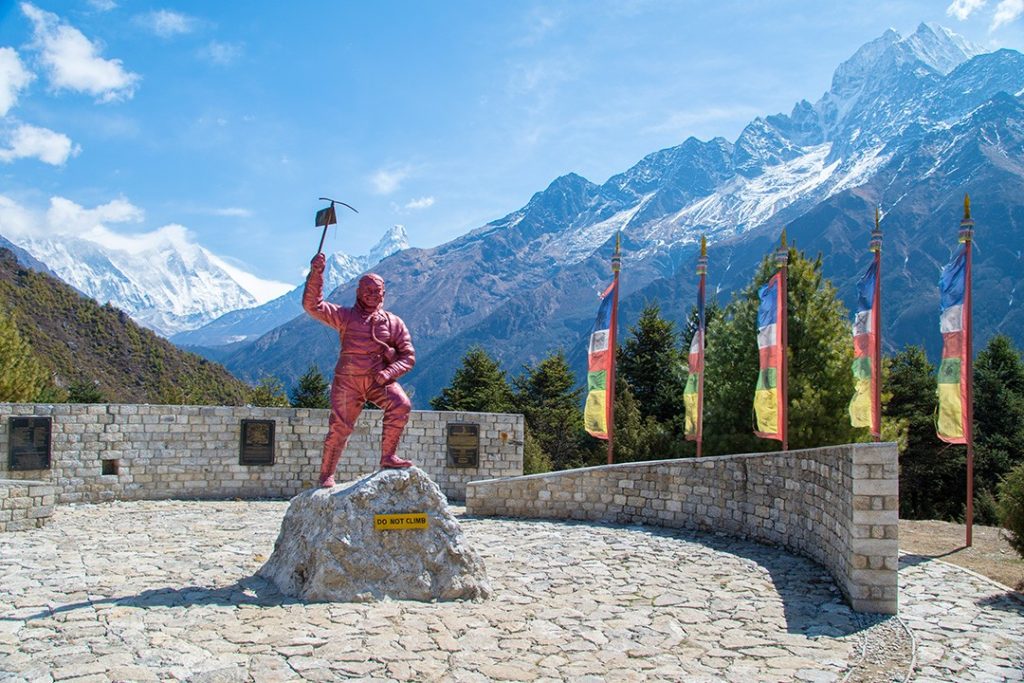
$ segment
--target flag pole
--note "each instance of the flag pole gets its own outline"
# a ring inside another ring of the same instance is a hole
[[[881,322],[881,256],[882,234],[880,227],[880,211],[876,205],[875,212],[875,224],[869,249],[874,253],[875,269],[875,279],[873,296],[872,319],[872,329],[874,333],[874,358],[872,364],[872,430],[875,443],[881,441],[881,364],[882,360],[881,351],[881,341],[882,337]]]
[[[608,441],[607,454],[607,464],[613,464],[614,419],[615,381],[617,360],[616,355],[617,316],[619,290],[619,275],[621,264],[621,247],[620,232],[617,231],[615,249],[611,263],[614,276],[613,287],[613,296],[610,329],[609,330],[610,338],[609,351],[611,355],[610,360],[610,369],[606,413]]]
[[[698,364],[699,370],[697,393],[696,448],[696,457],[702,457],[703,417],[703,399],[705,364],[704,354],[706,321],[705,316],[706,276],[708,259],[707,252],[706,237],[702,234],[701,241],[701,250],[696,271],[699,276],[699,293],[698,328],[697,332],[700,336],[699,340],[698,355],[699,360]]]
[[[782,451],[788,450],[788,331],[788,249],[786,241],[786,232],[784,227],[781,237],[781,245],[776,254],[776,260],[780,268],[780,292],[779,319],[781,326],[780,383],[780,397],[779,422],[781,429]]]
[[[959,241],[964,243],[966,260],[965,267],[964,316],[966,321],[965,330],[966,399],[967,399],[964,433],[966,438],[967,459],[966,524],[966,547],[972,547],[973,507],[974,450],[973,437],[973,340],[972,319],[973,315],[972,290],[972,246],[974,227],[974,222],[971,216],[969,194],[964,195],[964,216],[961,222]]]

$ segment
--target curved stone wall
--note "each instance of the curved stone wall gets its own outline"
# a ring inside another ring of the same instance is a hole
[[[738,455],[613,465],[512,478],[469,482],[465,495],[468,514],[585,520],[621,524],[642,524],[725,533],[780,546],[815,560],[827,568],[856,611],[896,613],[897,601],[898,538],[898,460],[896,444],[857,444],[775,453]]]

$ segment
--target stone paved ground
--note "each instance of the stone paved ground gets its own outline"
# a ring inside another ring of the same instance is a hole
[[[915,680],[1024,680],[1024,604],[1008,597],[994,585],[951,566],[908,556],[901,572],[901,616],[910,631],[898,620],[865,618],[849,611],[822,567],[771,548],[718,536],[677,534],[639,528],[464,518],[467,537],[485,560],[496,597],[481,603],[298,604],[252,575],[270,553],[287,502],[176,502],[164,501],[59,507],[49,527],[0,536],[0,681],[257,681],[362,679],[468,681],[509,680],[863,681],[904,680],[914,656],[909,632],[917,642]]]

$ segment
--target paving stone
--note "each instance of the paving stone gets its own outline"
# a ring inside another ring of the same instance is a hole
[[[475,603],[297,603],[252,575],[270,553],[287,502],[153,501],[57,507],[48,527],[0,536],[0,679],[25,680],[251,680],[257,682],[337,679],[475,681],[501,680],[716,681],[888,681],[908,673],[909,655],[891,661],[892,669],[872,678],[857,673],[863,647],[885,647],[884,624],[851,612],[823,567],[775,549],[725,537],[589,524],[463,518],[464,532],[483,557],[495,592],[492,600]],[[914,680],[971,681],[1024,680],[1024,607],[995,585],[941,562],[921,562],[900,567],[900,616],[918,642]]]

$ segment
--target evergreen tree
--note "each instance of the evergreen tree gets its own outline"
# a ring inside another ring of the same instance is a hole
[[[281,380],[271,375],[263,375],[260,379],[257,385],[250,390],[249,400],[249,404],[253,406],[266,407],[289,407],[290,405]]]
[[[998,524],[999,516],[995,498],[998,484],[1014,466],[1024,462],[1024,363],[1019,352],[1006,335],[995,335],[976,357],[974,365],[974,432],[975,448],[974,485],[976,501],[975,508],[975,521],[980,524]]]
[[[47,376],[46,372],[33,353],[27,341],[23,339],[19,333],[12,316],[0,309],[0,402],[24,402],[36,400],[40,396],[47,384]]]
[[[680,442],[672,433],[667,425],[658,421],[652,416],[643,417],[638,403],[627,382],[620,375],[616,377],[615,416],[613,455],[615,463],[655,460],[679,457]],[[605,464],[607,456],[607,443],[601,440],[600,445],[591,453],[590,465]]]
[[[853,392],[850,370],[852,353],[847,312],[831,283],[823,278],[821,257],[811,260],[795,248],[790,246],[788,276],[788,349],[789,405],[788,438],[790,448],[803,448],[850,442],[856,437],[847,417],[847,408]],[[707,331],[704,440],[707,453],[736,453],[779,449],[779,443],[754,437],[753,400],[759,365],[757,341],[758,290],[777,270],[773,256],[763,260],[753,281],[734,297],[721,317]]]
[[[950,446],[938,440],[935,430],[936,398],[934,368],[928,361],[924,349],[918,346],[909,346],[888,360],[884,389],[890,398],[883,407],[883,423],[901,423],[905,425],[906,439],[899,454],[900,474],[900,516],[909,519],[955,519],[962,508],[965,489],[965,449],[960,446]]]
[[[292,390],[290,397],[292,407],[299,408],[307,408],[324,409],[330,407],[329,392],[330,385],[316,366],[311,364],[306,372],[298,380],[296,385]]]
[[[624,378],[637,402],[642,417],[652,417],[659,422],[671,425],[682,409],[682,399],[686,377],[684,361],[686,355],[679,350],[679,340],[674,323],[662,318],[658,304],[649,304],[644,308],[636,325],[630,328],[630,337],[626,339],[618,354],[618,373]]]
[[[504,372],[494,360],[480,347],[474,346],[467,351],[462,360],[462,365],[455,373],[449,386],[444,388],[439,395],[429,402],[434,410],[484,412],[509,412],[514,408],[513,395]]]
[[[70,384],[68,388],[68,397],[67,399],[69,403],[81,403],[85,404],[104,403],[108,400],[100,388],[97,381],[84,378],[79,378]]]
[[[582,388],[576,387],[576,380],[561,349],[532,366],[526,366],[522,374],[514,380],[514,409],[523,413],[530,434],[543,453],[547,455],[553,468],[557,470],[580,466],[586,459],[582,409]]]

